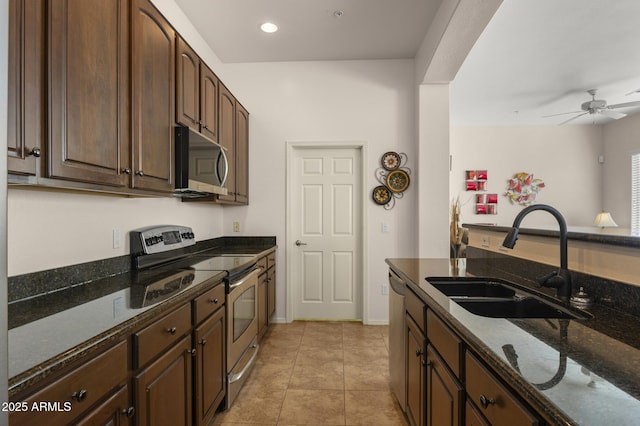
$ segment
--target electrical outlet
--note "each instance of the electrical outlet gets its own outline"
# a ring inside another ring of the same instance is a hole
[[[387,222],[381,222],[381,232],[384,233],[388,233],[390,232],[389,223]]]
[[[240,222],[236,222],[238,221],[234,222],[233,223],[233,232],[240,232]]]
[[[388,286],[386,285],[382,285],[381,288],[381,294],[384,295],[388,295]]]
[[[491,247],[490,246],[490,240],[488,235],[482,235],[481,238],[481,246],[487,248]]]
[[[113,229],[112,234],[112,241],[113,249],[117,249],[120,248],[121,244],[121,233],[120,229]]]

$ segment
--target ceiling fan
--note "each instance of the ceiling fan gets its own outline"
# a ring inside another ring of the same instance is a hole
[[[640,106],[640,101],[636,101],[616,104],[608,106],[606,100],[600,100],[595,98],[598,89],[591,89],[587,91],[593,98],[589,101],[582,103],[580,111],[575,111],[545,116],[543,117],[550,117],[569,114],[579,114],[559,124],[562,125],[568,123],[582,116],[589,114],[600,114],[615,119],[619,119],[625,117],[627,114],[613,110],[615,109]]]

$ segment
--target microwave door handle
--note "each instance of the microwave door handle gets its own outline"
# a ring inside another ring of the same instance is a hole
[[[225,187],[228,175],[228,159],[225,152],[224,148],[221,148],[220,151],[218,158],[218,166],[220,165],[220,161],[222,160],[224,167],[223,166],[224,171],[223,176],[220,176],[220,167],[217,167],[216,170],[220,184],[221,187]]]

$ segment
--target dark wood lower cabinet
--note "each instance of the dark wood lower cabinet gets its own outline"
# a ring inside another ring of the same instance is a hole
[[[136,416],[136,424],[142,426],[166,426],[192,425],[192,358],[193,360],[191,337],[187,336],[170,349],[154,362],[134,377]]]
[[[428,345],[427,350],[426,406],[426,424],[429,426],[455,426],[460,425],[463,417],[463,412],[464,390],[458,381],[449,370],[445,363],[435,351],[431,345]]]
[[[407,350],[406,354],[407,402],[407,409],[406,413],[411,425],[424,425],[425,413],[425,404],[426,400],[425,393],[426,389],[425,382],[424,364],[426,363],[425,357],[425,339],[420,329],[413,320],[410,315],[406,315]]]
[[[482,416],[479,411],[471,402],[467,401],[465,408],[465,421],[464,426],[491,426],[489,422]]]
[[[196,383],[195,411],[196,425],[205,425],[209,424],[226,393],[226,385],[225,342],[225,308],[220,308],[201,325],[195,329],[194,334],[197,349],[195,371],[194,375]]]
[[[129,387],[125,385],[118,390],[109,398],[90,413],[82,418],[77,424],[77,426],[129,426],[133,424],[133,419],[135,415],[135,410],[133,406],[130,406],[129,399],[130,398]]]

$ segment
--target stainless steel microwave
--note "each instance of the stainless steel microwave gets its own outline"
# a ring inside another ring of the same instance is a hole
[[[186,126],[177,126],[175,130],[175,142],[176,174],[175,195],[182,197],[201,197],[216,194],[227,195],[226,185],[228,169],[228,162],[225,148],[210,139]]]

